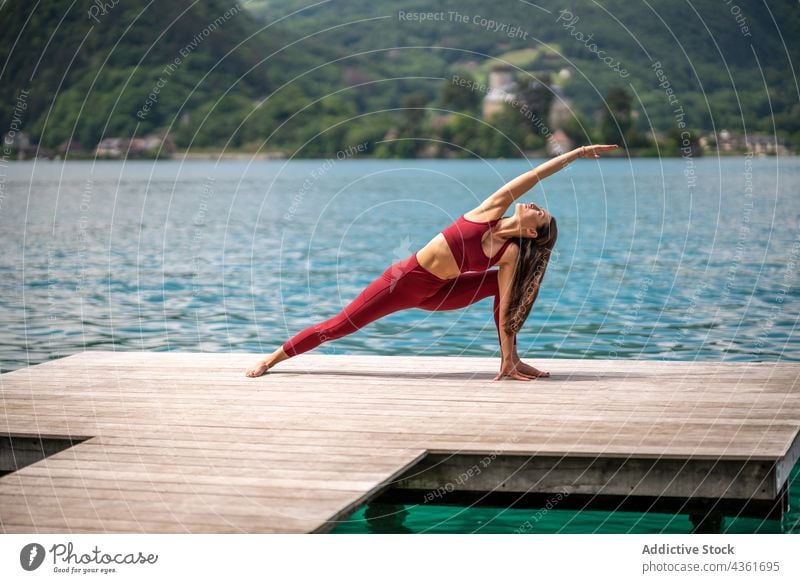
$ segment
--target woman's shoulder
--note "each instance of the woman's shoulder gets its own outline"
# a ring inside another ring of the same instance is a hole
[[[463,214],[459,218],[472,223],[485,224],[492,224],[498,222],[502,217],[503,215],[497,216],[497,212],[483,211],[477,208]]]

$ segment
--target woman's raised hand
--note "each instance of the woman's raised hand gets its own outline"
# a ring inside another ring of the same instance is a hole
[[[619,147],[618,145],[587,145],[576,149],[579,153],[579,157],[592,158],[596,159],[600,158],[600,152],[603,152],[615,149]]]

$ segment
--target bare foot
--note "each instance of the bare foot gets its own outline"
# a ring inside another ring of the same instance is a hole
[[[261,376],[267,372],[270,367],[270,358],[268,357],[259,361],[254,365],[246,370],[245,375],[248,377],[257,377]]]
[[[542,371],[530,365],[526,364],[519,360],[516,364],[516,369],[520,372],[524,374],[536,377],[549,377],[551,373]]]

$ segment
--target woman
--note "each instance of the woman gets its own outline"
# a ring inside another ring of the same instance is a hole
[[[548,211],[533,204],[516,204],[513,216],[503,217],[509,206],[540,181],[580,157],[599,158],[599,153],[619,147],[613,144],[582,147],[556,157],[507,183],[475,208],[460,217],[415,254],[390,266],[337,315],[302,331],[246,371],[247,377],[261,376],[279,362],[312,349],[324,342],[343,337],[384,316],[402,309],[415,308],[434,311],[459,309],[490,296],[494,297],[494,317],[501,349],[501,367],[494,381],[509,377],[523,382],[550,374],[522,362],[516,351],[516,334],[526,319],[537,296],[557,235],[557,223]],[[488,269],[496,264],[499,270]]]

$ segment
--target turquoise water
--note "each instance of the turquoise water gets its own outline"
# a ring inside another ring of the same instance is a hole
[[[692,525],[687,514],[678,515],[655,513],[616,512],[584,510],[534,509],[529,510],[420,505],[378,507],[374,513],[379,520],[368,520],[366,507],[362,507],[332,530],[333,534],[396,533],[427,533],[432,534],[455,533],[506,534],[585,534],[592,533],[615,534],[647,534],[652,533],[683,534],[692,532]],[[728,534],[779,533],[800,533],[800,462],[793,469],[789,478],[791,498],[789,511],[785,513],[781,521],[752,518],[725,517],[720,533]]]
[[[0,366],[4,372],[88,349],[268,352],[304,327],[335,314],[392,262],[407,257],[463,212],[537,161],[442,161],[306,160],[299,161],[15,162],[0,169]],[[723,361],[800,361],[800,335],[794,333],[800,309],[797,269],[800,247],[800,159],[741,158],[581,160],[541,184],[522,200],[543,204],[558,218],[560,238],[537,303],[518,340],[520,352],[532,358],[620,358]],[[435,313],[413,310],[393,314],[352,335],[318,348],[321,353],[490,356],[498,354],[489,298],[462,311]],[[556,531],[669,531],[688,528],[686,518],[554,511],[538,524]],[[407,519],[418,531],[446,528],[495,533],[519,524],[517,511],[449,510],[410,510]],[[745,520],[743,531],[758,530]]]

